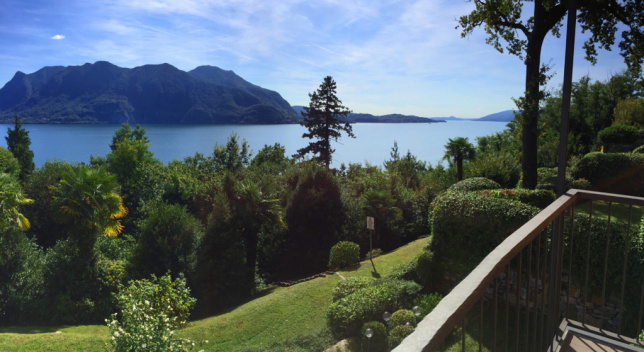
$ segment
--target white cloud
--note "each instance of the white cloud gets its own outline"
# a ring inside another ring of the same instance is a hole
[[[57,34],[53,36],[50,38],[56,40],[61,40],[65,38],[65,36],[60,34]]]

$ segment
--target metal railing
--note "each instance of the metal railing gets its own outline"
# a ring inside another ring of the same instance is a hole
[[[558,327],[562,319],[578,320],[584,325],[593,326],[627,343],[640,344],[637,337],[642,328],[642,310],[644,306],[644,255],[644,244],[638,240],[639,222],[632,223],[633,213],[644,210],[644,198],[571,189],[512,234],[488,255],[466,278],[462,280],[393,352],[449,350],[508,351],[539,351],[554,350],[559,332]]]

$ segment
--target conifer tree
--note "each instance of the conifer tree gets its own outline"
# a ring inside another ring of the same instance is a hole
[[[305,111],[301,113],[305,120],[300,124],[306,127],[309,132],[302,135],[303,138],[318,139],[314,142],[310,142],[306,147],[298,150],[294,157],[302,158],[309,153],[318,154],[315,158],[329,168],[334,150],[331,147],[330,143],[333,138],[336,142],[341,135],[341,131],[345,131],[349,137],[356,138],[352,131],[352,127],[346,119],[347,115],[351,112],[347,107],[343,106],[341,101],[336,97],[336,83],[331,76],[327,76],[316,92],[309,93],[310,101],[309,106],[304,108]]]
[[[24,181],[28,175],[34,171],[35,165],[33,161],[34,153],[30,149],[31,139],[30,141],[29,132],[22,128],[22,125],[18,116],[16,114],[14,129],[9,128],[5,139],[7,143],[7,149],[12,152],[15,158],[19,161],[21,169],[19,175],[19,180]]]

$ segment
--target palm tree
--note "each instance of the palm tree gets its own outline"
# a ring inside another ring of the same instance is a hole
[[[62,222],[74,224],[80,230],[95,230],[109,236],[117,236],[122,230],[120,219],[124,217],[127,211],[123,205],[122,199],[117,193],[119,186],[114,175],[109,174],[103,167],[91,168],[87,166],[80,166],[75,168],[70,167],[67,172],[63,173],[62,178],[58,184],[50,186],[53,196],[53,205],[59,212]]]
[[[33,202],[33,200],[26,197],[26,195],[22,193],[19,182],[11,175],[4,173],[0,173],[0,229],[12,223],[14,223],[23,231],[30,228],[30,224],[27,218],[23,214],[19,212],[18,207],[23,204],[29,204]]]
[[[246,247],[246,264],[254,280],[259,234],[264,227],[280,223],[283,227],[282,213],[282,209],[279,204],[279,200],[274,197],[270,189],[265,185],[259,185],[251,181],[241,182],[236,182],[230,178],[225,179],[225,189],[232,208],[234,224],[241,233],[244,239]]]
[[[469,144],[468,138],[458,137],[454,139],[450,138],[448,143],[445,146],[446,152],[442,160],[448,160],[449,164],[455,162],[457,167],[457,181],[461,181],[463,176],[463,160],[470,160],[474,158],[475,152],[474,146],[470,143]]]

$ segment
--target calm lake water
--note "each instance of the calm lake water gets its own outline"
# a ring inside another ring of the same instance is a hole
[[[344,137],[331,145],[336,151],[333,155],[332,166],[339,167],[341,163],[357,163],[379,165],[389,158],[394,141],[398,142],[400,154],[405,154],[409,150],[420,159],[436,165],[444,155],[444,146],[451,137],[467,137],[474,145],[476,137],[487,135],[504,130],[506,123],[502,122],[450,121],[444,123],[425,124],[421,123],[396,124],[364,123],[353,125],[354,139]],[[254,153],[267,144],[281,143],[286,149],[287,155],[291,155],[309,142],[301,137],[306,129],[299,125],[208,125],[188,126],[166,125],[145,125],[150,143],[150,149],[158,159],[165,163],[175,159],[180,160],[197,152],[210,155],[215,144],[225,144],[228,136],[234,132],[247,141]],[[110,152],[109,147],[114,132],[121,125],[22,125],[29,133],[36,166],[41,166],[48,160],[54,159],[75,162],[89,162],[90,155],[104,155]],[[0,124],[0,134],[4,137],[8,128],[14,125]],[[5,139],[1,138],[0,145],[6,147]]]

